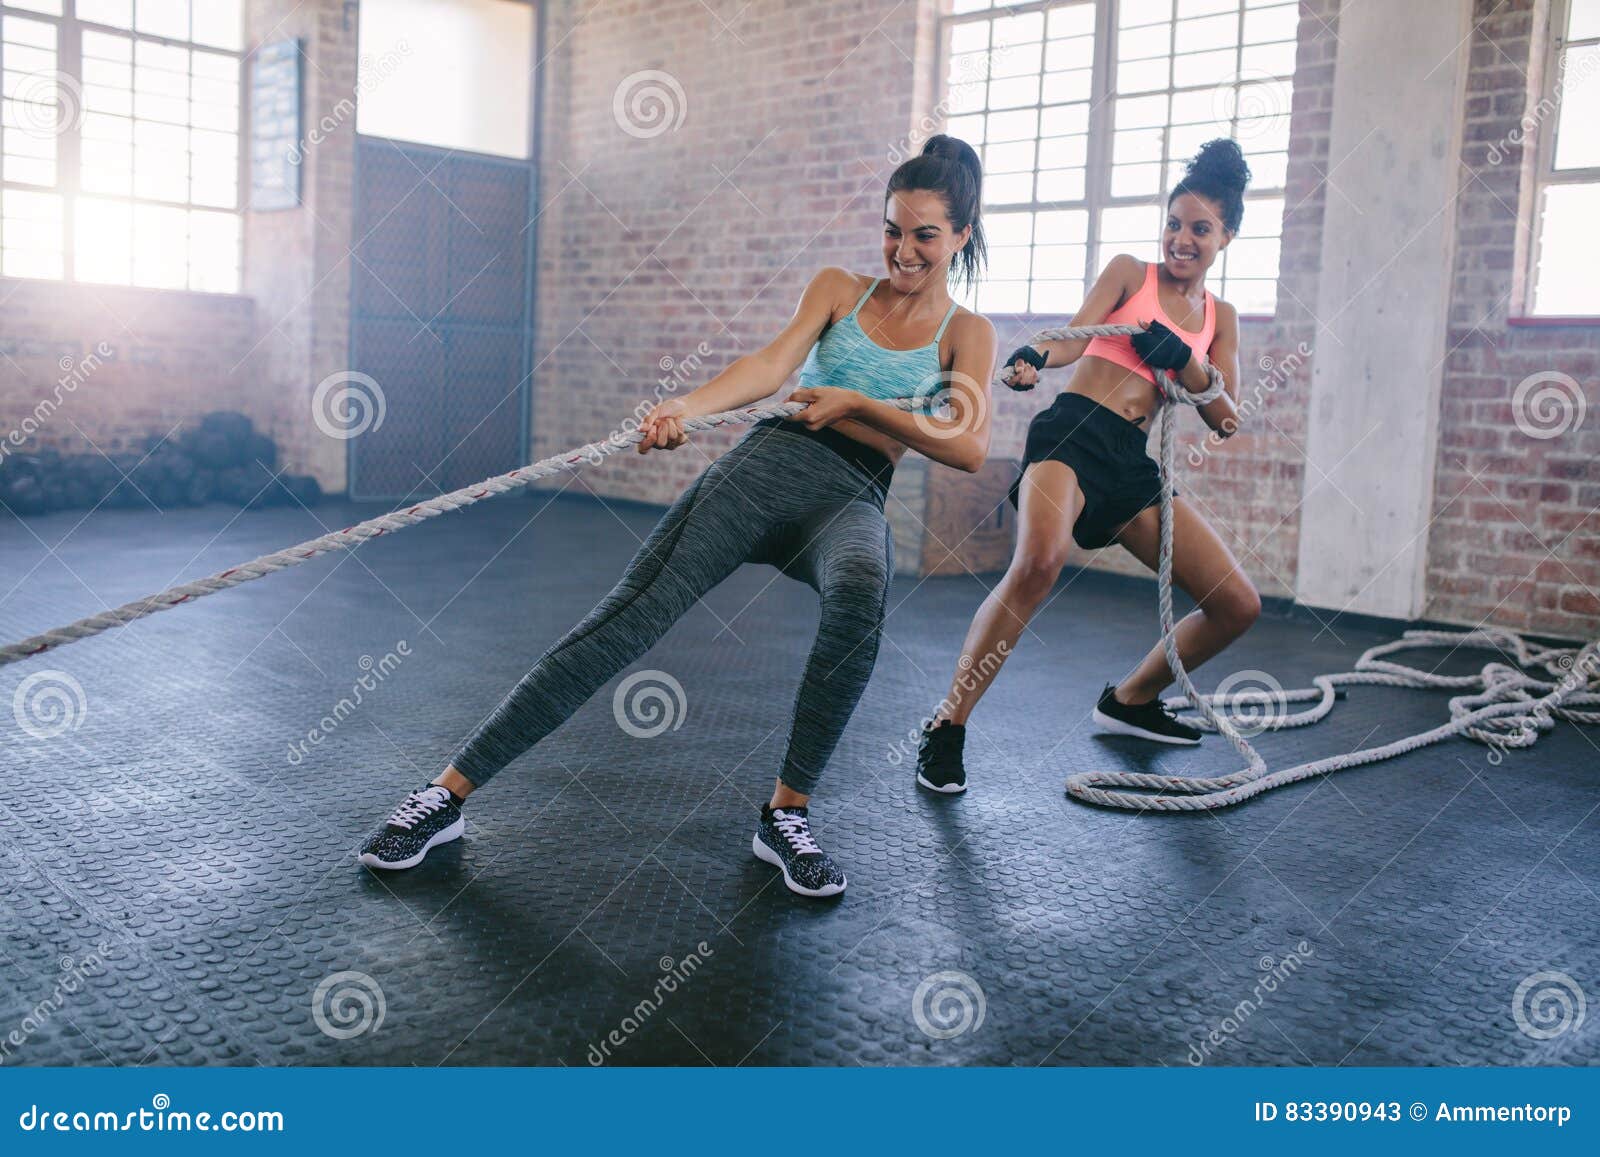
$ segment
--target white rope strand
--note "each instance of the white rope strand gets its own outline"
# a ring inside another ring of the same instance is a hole
[[[0,667],[47,651],[302,563],[322,554],[355,547],[364,541],[472,504],[489,497],[526,486],[540,478],[592,464],[641,442],[642,434],[635,429],[561,453],[498,476],[279,551],[214,574],[10,644],[0,645]],[[728,425],[754,423],[771,417],[790,418],[806,408],[806,403],[787,402],[759,405],[681,420],[685,430],[709,430]],[[1060,332],[1086,337],[1137,333],[1133,326],[1098,326]],[[942,391],[929,397],[888,399],[885,403],[908,412],[931,401],[942,401]]]
[[[320,555],[355,547],[370,539],[390,533],[496,495],[527,486],[538,479],[582,467],[638,444],[644,436],[634,429],[551,456],[512,471],[240,564],[205,578],[195,580],[11,644],[0,645],[0,667],[12,663],[262,577],[304,563]],[[805,403],[784,402],[680,419],[686,430],[709,430],[729,425],[752,423],[772,417],[790,418],[807,407]],[[910,411],[929,399],[901,398],[886,403]]]

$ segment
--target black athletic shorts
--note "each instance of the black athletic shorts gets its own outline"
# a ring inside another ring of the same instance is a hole
[[[1021,475],[1031,463],[1049,460],[1060,461],[1073,469],[1086,502],[1072,532],[1074,540],[1084,549],[1098,549],[1111,544],[1118,529],[1141,511],[1160,502],[1161,477],[1158,464],[1146,453],[1147,430],[1082,394],[1063,392],[1030,422],[1021,471],[1009,490],[1012,504],[1017,506]]]

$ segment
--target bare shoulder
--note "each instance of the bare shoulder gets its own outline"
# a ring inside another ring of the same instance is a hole
[[[809,289],[826,295],[842,297],[849,296],[852,302],[867,290],[873,279],[865,275],[854,273],[841,267],[829,266],[821,269],[812,278]]]
[[[1119,253],[1112,257],[1106,268],[1106,272],[1113,275],[1125,287],[1136,289],[1142,285],[1146,275],[1146,262],[1129,253]]]
[[[1237,333],[1239,320],[1238,312],[1235,306],[1219,297],[1214,297],[1216,324],[1216,328],[1219,332],[1225,327],[1232,332]]]
[[[992,322],[986,316],[958,306],[957,312],[951,320],[947,332],[958,347],[968,347],[983,343],[994,344],[997,340],[996,330]]]

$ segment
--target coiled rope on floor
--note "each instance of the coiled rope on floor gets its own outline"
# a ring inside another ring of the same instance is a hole
[[[1183,695],[1165,701],[1174,711],[1192,707],[1199,715],[1184,720],[1204,730],[1222,733],[1248,766],[1225,776],[1205,777],[1110,771],[1077,772],[1066,779],[1066,791],[1077,799],[1102,806],[1142,811],[1190,811],[1228,807],[1285,784],[1394,757],[1459,734],[1495,748],[1528,747],[1559,718],[1582,724],[1600,724],[1600,639],[1573,648],[1541,647],[1508,630],[1488,627],[1470,631],[1407,630],[1399,640],[1368,649],[1357,661],[1355,671],[1313,677],[1314,688],[1278,692],[1254,689],[1208,695],[1198,693],[1176,650],[1172,605],[1172,507],[1176,425],[1171,412],[1177,403],[1202,406],[1223,394],[1221,373],[1208,364],[1210,384],[1204,392],[1189,393],[1166,371],[1157,371],[1163,400],[1159,413],[1161,490],[1158,607],[1164,653]],[[1384,744],[1273,771],[1233,723],[1228,713],[1240,712],[1254,733],[1315,724],[1330,714],[1339,686],[1366,685],[1471,691],[1449,699],[1450,723]],[[1513,658],[1520,668],[1540,668],[1552,678],[1541,680],[1504,663],[1490,662],[1475,675],[1442,676],[1382,658],[1403,650],[1436,646],[1495,650]],[[1043,330],[1032,341],[1073,340],[1093,335],[1088,328]],[[1316,706],[1298,713],[1280,712],[1284,705],[1314,700]]]

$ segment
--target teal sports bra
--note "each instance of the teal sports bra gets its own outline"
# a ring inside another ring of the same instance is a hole
[[[857,314],[882,279],[876,277],[848,315],[830,327],[814,345],[800,371],[799,385],[803,388],[835,387],[855,390],[875,399],[934,396],[944,387],[945,379],[938,353],[940,340],[958,306],[952,303],[930,344],[907,350],[888,350],[872,341],[860,326]],[[755,424],[757,428],[778,428],[821,443],[860,470],[871,480],[881,506],[892,482],[893,462],[878,450],[829,426],[814,431],[797,421],[771,417]]]
[[[849,314],[828,329],[814,345],[800,371],[800,388],[834,387],[852,389],[878,400],[910,396],[922,397],[937,394],[945,385],[939,355],[939,343],[958,306],[953,301],[930,344],[907,350],[889,350],[872,341],[859,324],[858,313],[882,279],[875,277]]]

